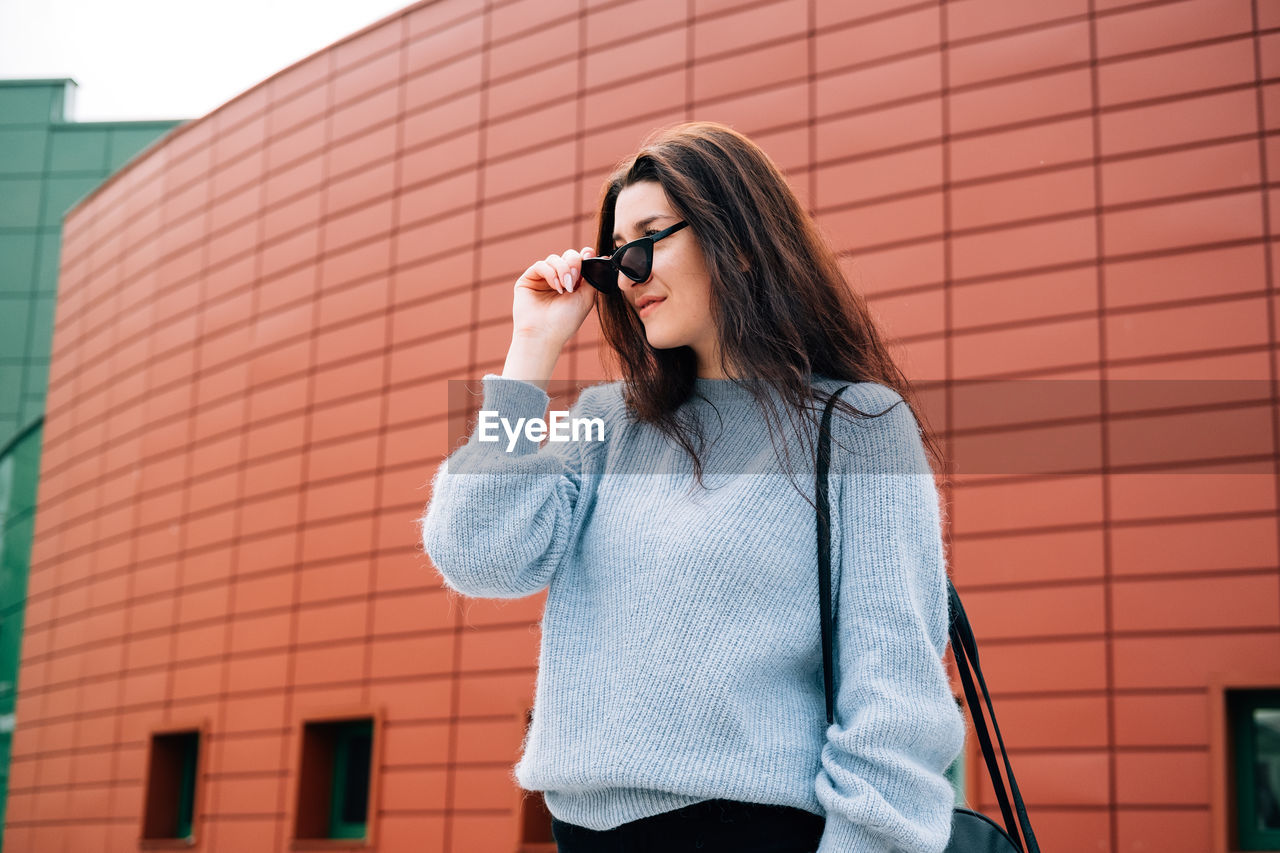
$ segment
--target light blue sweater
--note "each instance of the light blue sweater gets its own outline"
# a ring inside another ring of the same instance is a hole
[[[605,441],[538,442],[525,436],[481,443],[478,429],[439,467],[421,526],[423,547],[449,588],[469,597],[517,598],[547,589],[533,718],[513,779],[524,789],[543,791],[548,808],[559,820],[599,830],[714,798],[799,807],[827,818],[819,853],[941,853],[949,840],[954,794],[944,772],[963,746],[964,726],[941,659],[948,639],[945,563],[938,495],[915,420],[904,401],[882,418],[861,421],[837,410],[832,415],[832,587],[836,619],[836,722],[827,726],[823,691],[815,511],[795,489],[813,499],[813,459],[791,450],[792,470],[778,466],[761,407],[734,381],[698,378],[696,396],[681,408],[708,425],[704,490],[694,487],[692,462],[682,448],[651,426],[630,421],[618,382],[591,386],[580,394],[570,416],[602,418]],[[482,407],[511,423],[544,416],[550,398],[537,384],[484,375]],[[840,398],[876,414],[902,399],[885,385],[855,382]],[[847,383],[816,376],[813,385],[829,393]]]

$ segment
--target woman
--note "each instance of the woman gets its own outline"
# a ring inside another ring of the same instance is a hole
[[[501,375],[485,375],[483,409],[513,424],[545,414],[547,383],[561,350],[594,306],[624,379],[582,391],[570,418],[598,418],[605,435],[539,444],[526,432],[495,442],[472,437],[440,466],[422,525],[423,545],[449,588],[468,596],[515,598],[548,589],[533,718],[514,778],[524,790],[543,790],[559,851],[734,851],[738,853],[940,853],[948,843],[954,796],[943,772],[963,746],[964,726],[941,660],[947,641],[946,571],[937,491],[907,381],[895,367],[862,299],[847,288],[833,254],[771,160],[744,136],[722,125],[697,121],[663,131],[619,167],[604,188],[597,245],[613,246],[607,259],[572,250],[533,263],[515,283],[513,340]],[[827,726],[821,662],[813,462],[821,404],[845,385],[832,416],[831,548],[837,660],[835,722]]]

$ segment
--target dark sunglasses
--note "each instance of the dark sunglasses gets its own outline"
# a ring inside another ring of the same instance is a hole
[[[619,291],[617,275],[621,273],[637,283],[642,283],[650,278],[653,258],[653,244],[685,227],[688,222],[682,221],[671,227],[620,246],[609,256],[584,259],[581,264],[581,277],[598,290],[610,296]]]

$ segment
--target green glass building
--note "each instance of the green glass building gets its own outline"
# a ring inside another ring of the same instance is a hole
[[[71,78],[0,80],[0,833],[8,788],[10,746],[15,723],[14,711],[40,463],[43,419],[57,289],[62,220],[65,213],[121,166],[182,121],[178,120],[85,122],[69,120],[77,84]]]

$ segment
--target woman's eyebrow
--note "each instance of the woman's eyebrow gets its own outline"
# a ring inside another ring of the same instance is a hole
[[[670,215],[664,214],[654,214],[643,219],[636,223],[635,228],[637,232],[641,231],[648,225],[659,219],[670,218]],[[617,231],[613,235],[613,239],[616,243],[624,239]]]

